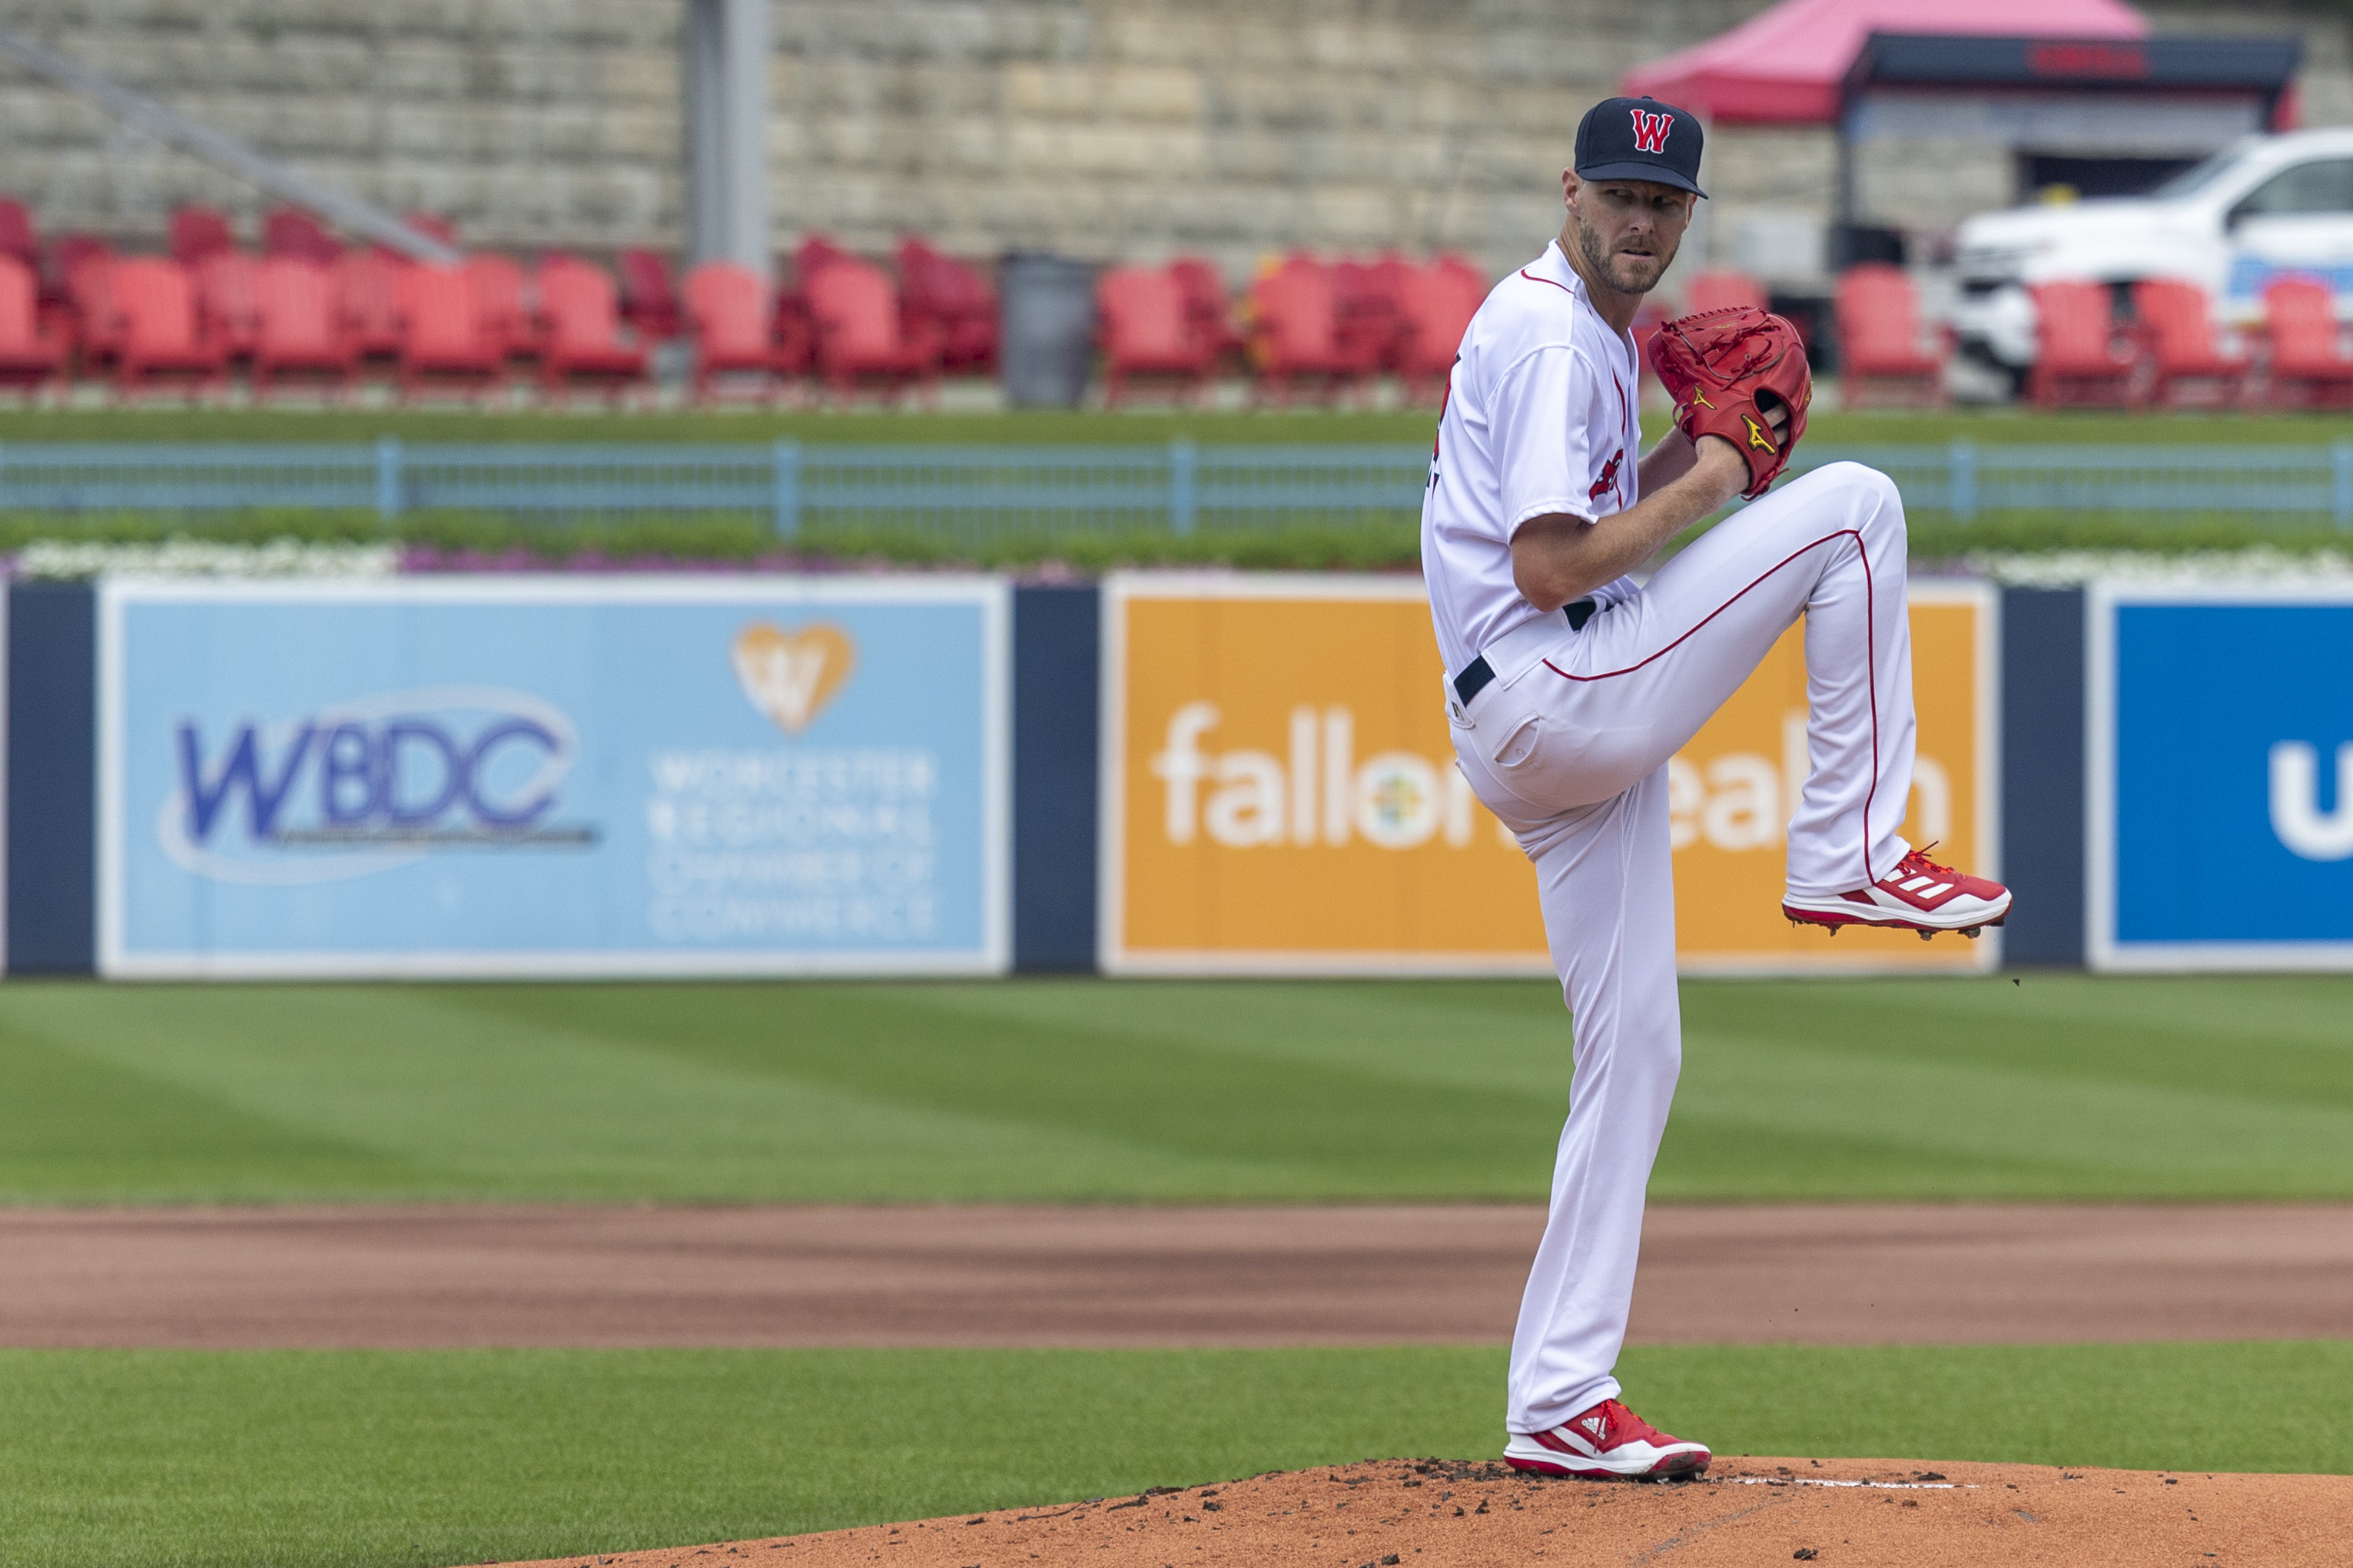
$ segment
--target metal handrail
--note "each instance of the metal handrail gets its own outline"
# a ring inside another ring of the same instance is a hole
[[[710,445],[406,444],[388,437],[372,444],[0,444],[0,512],[177,511],[288,508],[372,510],[387,521],[417,509],[566,515],[615,512],[764,513],[783,539],[814,522],[963,530],[1165,528],[1176,531],[1320,519],[1345,521],[1418,511],[1428,473],[1429,449],[1419,445],[1287,446],[1168,444],[1085,447]],[[2116,510],[2323,516],[2353,532],[2353,438],[2325,445],[2219,447],[1980,445],[1963,439],[1943,444],[1799,450],[1793,472],[1858,459],[1889,474],[1912,507],[1968,518],[2017,510]]]

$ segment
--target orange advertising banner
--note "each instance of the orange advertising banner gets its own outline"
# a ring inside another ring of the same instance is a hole
[[[1100,964],[1110,973],[1549,973],[1531,866],[1454,767],[1428,607],[1419,580],[1296,575],[1129,574],[1104,584]],[[1983,969],[1997,960],[1996,942],[1921,941],[1907,932],[1792,931],[1779,914],[1785,826],[1805,768],[1802,630],[1793,628],[1733,699],[1669,765],[1682,964],[1693,972],[1793,973]],[[1915,584],[1912,595],[1920,757],[1905,833],[1916,845],[1939,840],[1939,858],[1998,876],[1993,823],[1995,595],[1978,584]]]

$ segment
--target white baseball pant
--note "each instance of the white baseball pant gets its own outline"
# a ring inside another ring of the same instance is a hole
[[[1727,519],[1665,563],[1636,596],[1572,628],[1557,615],[1518,627],[1484,652],[1495,679],[1465,706],[1446,691],[1458,761],[1479,798],[1514,831],[1535,867],[1549,950],[1574,1023],[1570,1108],[1555,1163],[1549,1219],[1524,1295],[1509,1366],[1507,1429],[1545,1431],[1620,1391],[1612,1373],[1626,1331],[1647,1186],[1680,1068],[1680,1035],[1666,763],[1734,692],[1799,615],[1806,616],[1809,776],[1788,833],[1788,887],[1797,893],[1838,894],[1888,874],[1910,848],[1896,834],[1910,787],[1915,742],[1903,510],[1894,482],[1863,466],[1839,462],[1800,477]]]

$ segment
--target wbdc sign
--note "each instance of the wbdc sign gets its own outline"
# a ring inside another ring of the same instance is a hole
[[[1002,580],[678,576],[106,584],[100,591],[100,969],[110,977],[998,973],[1009,965],[1009,593]]]

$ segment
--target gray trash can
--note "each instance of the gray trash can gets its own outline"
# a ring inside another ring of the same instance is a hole
[[[1088,263],[1050,254],[1018,252],[1004,257],[997,278],[1001,313],[999,353],[1008,403],[1017,406],[1075,407],[1082,401],[1092,365],[1094,321],[1094,268]]]

